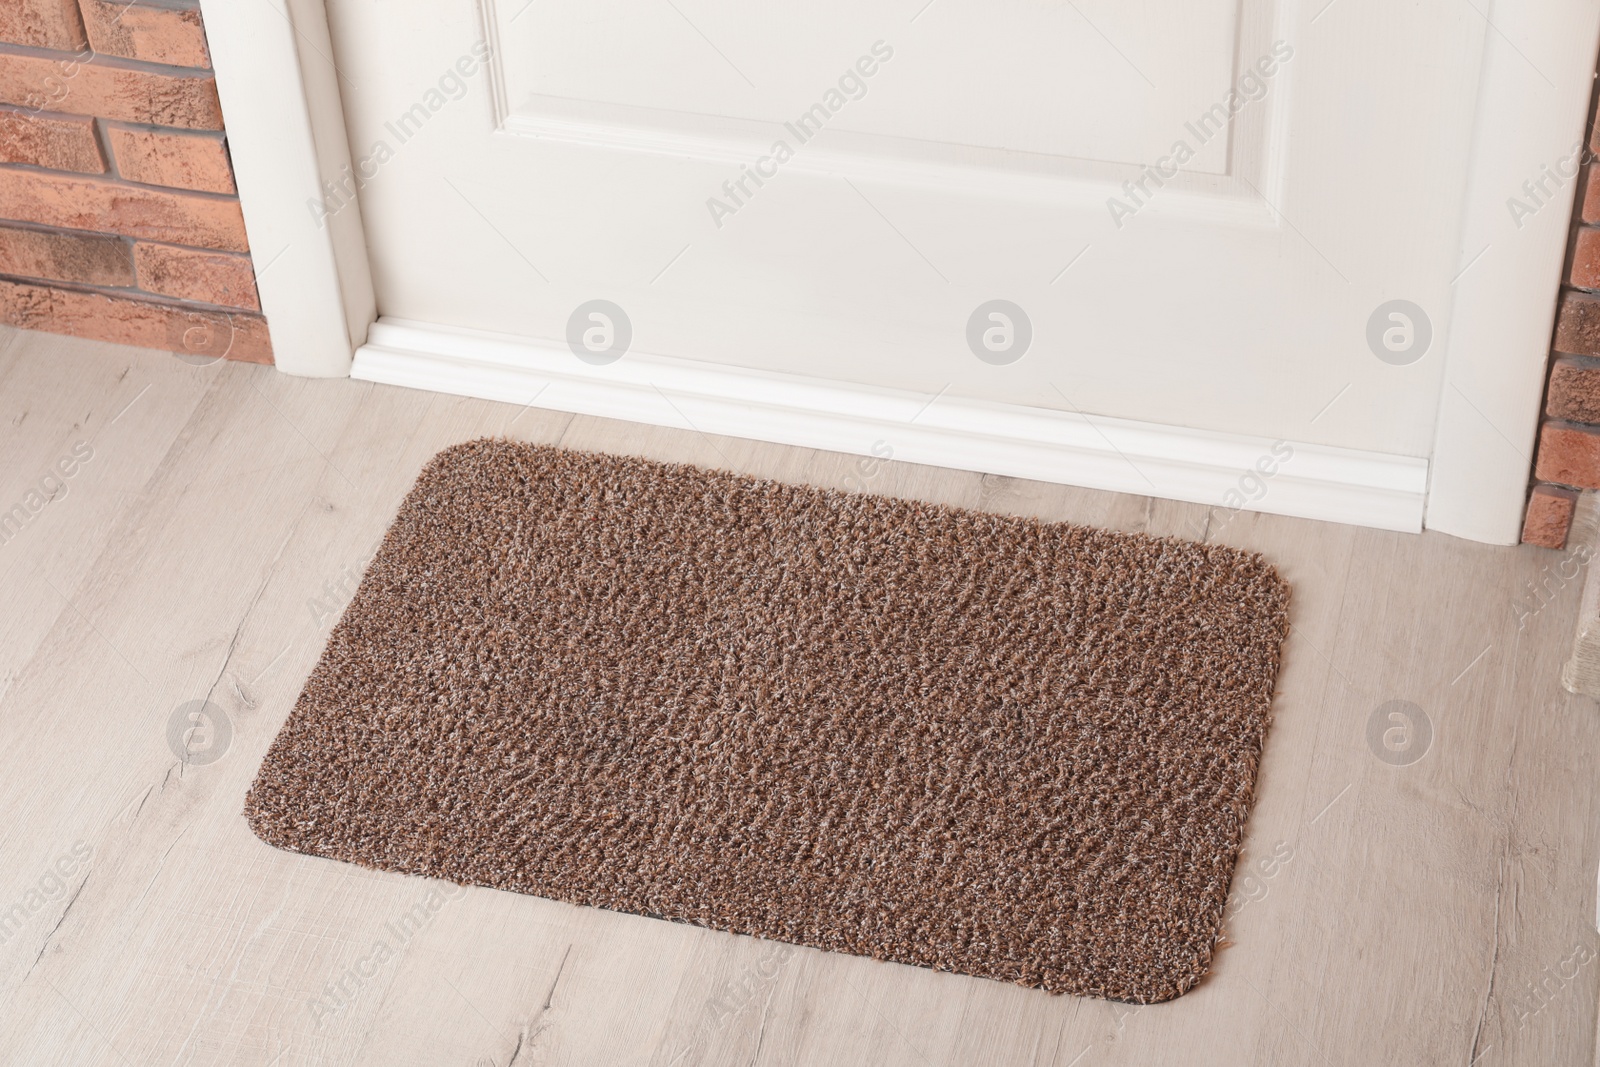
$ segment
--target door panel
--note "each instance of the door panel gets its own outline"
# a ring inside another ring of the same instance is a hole
[[[569,317],[583,302],[605,298],[626,310],[635,351],[883,387],[1412,456],[1427,455],[1438,401],[1485,22],[1466,4],[1433,0],[1404,7],[1354,0],[1334,4],[989,0],[742,5],[726,0],[483,0],[329,0],[380,314],[564,343]],[[1020,306],[1032,327],[1028,352],[1004,366],[980,359],[968,343],[969,318],[995,298]],[[1410,362],[1379,359],[1367,337],[1374,310],[1399,298],[1421,309],[1433,329],[1427,352]],[[483,41],[493,52],[487,64],[463,63]]]
[[[1173,131],[1208,107],[1215,87],[1232,79],[1238,0],[1200,0],[1186,5],[1085,3],[1080,12],[1068,4],[930,6],[914,25],[906,22],[907,5],[882,2],[767,6],[733,4],[695,8],[692,23],[670,5],[618,0],[586,5],[536,4],[515,20],[517,0],[492,7],[504,61],[500,67],[514,128],[530,129],[571,102],[596,104],[585,112],[592,122],[640,126],[664,137],[692,128],[738,127],[764,143],[775,129],[805,113],[844,76],[846,105],[826,120],[829,133],[852,133],[851,144],[865,150],[916,149],[894,142],[911,141],[1058,157],[1067,173],[1076,159],[1135,164],[1165,154]],[[1212,139],[1189,169],[1222,174],[1227,158],[1225,137]],[[1117,53],[1117,40],[1147,44],[1137,59]],[[1145,68],[1160,74],[1162,92],[1150,91]],[[1060,108],[1054,102],[1098,100],[1096,107]],[[1152,39],[1139,29],[1159,22],[1168,32]],[[855,68],[863,53],[872,61]]]

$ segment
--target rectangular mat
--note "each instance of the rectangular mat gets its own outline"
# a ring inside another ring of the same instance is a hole
[[[265,761],[245,803],[250,825],[264,841],[292,851],[1078,994],[1153,1003],[1187,991],[1209,967],[1249,809],[1287,622],[1288,587],[1258,555],[1234,549],[782,484],[676,465],[482,439],[440,452],[419,476]]]

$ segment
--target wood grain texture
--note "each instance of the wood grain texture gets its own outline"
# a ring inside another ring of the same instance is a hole
[[[1560,688],[1582,582],[1570,582],[1532,612],[1518,606],[1555,554],[1221,510],[886,462],[863,477],[856,458],[342,381],[299,380],[228,361],[194,367],[170,356],[39,334],[0,333],[0,512],[23,499],[79,440],[94,452],[0,551],[0,1059],[30,1064],[769,1065],[1049,1065],[1586,1064],[1594,1061],[1600,941],[1595,929],[1597,799],[1590,783],[1600,745],[1595,703]],[[1296,590],[1284,667],[1222,952],[1211,977],[1178,1001],[1136,1009],[478,889],[462,889],[274,851],[253,837],[240,814],[245,790],[320,650],[342,587],[362,566],[422,463],[441,448],[485,433],[681,461],[838,488],[849,474],[871,492],[1131,530],[1202,536],[1266,553]],[[232,729],[225,753],[177,759],[166,740],[174,710],[207,699]],[[1412,701],[1431,722],[1431,744],[1419,761],[1368,742],[1369,719],[1388,701]],[[344,991],[337,1012],[312,1010],[332,985]]]

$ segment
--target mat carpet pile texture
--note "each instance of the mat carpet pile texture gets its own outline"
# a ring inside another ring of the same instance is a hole
[[[1288,587],[1261,557],[1241,550],[775,483],[690,467],[482,439],[442,451],[419,476],[262,767],[245,804],[250,825],[263,840],[292,851],[1067,992],[1149,1003],[1183,994],[1206,973],[1248,814],[1287,622]]]

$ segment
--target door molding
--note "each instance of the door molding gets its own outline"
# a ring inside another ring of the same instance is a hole
[[[1428,464],[1422,459],[1183,428],[1093,415],[925,394],[630,352],[611,364],[592,366],[562,346],[472,330],[380,318],[354,360],[356,379],[722,435],[1213,505],[1223,513],[1252,510],[1412,532],[1420,531]]]
[[[359,209],[342,211],[320,220],[310,206],[324,201],[324,182],[337,181],[351,164],[337,73],[323,0],[202,0],[201,6],[262,309],[268,324],[277,368],[285,373],[316,377],[347,377],[353,354],[377,314]]]
[[[1274,485],[1264,508],[1403,529],[1417,528],[1409,513],[1426,495],[1425,526],[1474,540],[1507,544],[1518,541],[1575,181],[1519,230],[1513,228],[1504,201],[1582,138],[1600,28],[1600,0],[1499,0],[1462,16],[1490,18],[1478,94],[1478,112],[1456,296],[1448,318],[1445,371],[1431,461],[1403,457],[1345,456],[1358,469],[1386,470],[1384,477],[1319,475],[1301,489],[1325,501],[1296,504],[1290,480]],[[257,282],[281,371],[308,376],[347,376],[376,312],[359,210],[343,211],[322,227],[308,208],[351,162],[325,14],[320,0],[265,0],[244,5],[202,0],[247,229],[262,275]],[[988,471],[1019,474],[1149,495],[1152,488],[1136,476],[1116,481],[1111,458],[1063,440],[1045,444],[949,426],[896,456],[973,470],[982,454]],[[356,365],[361,376],[405,374],[424,387],[460,393],[467,387],[438,378],[446,366],[502,400],[537,377],[532,364],[520,374],[489,359],[449,357],[392,345],[391,324],[381,324]],[[1219,444],[1243,439],[1093,417],[1092,424],[1166,441],[1219,446],[1188,478],[1174,473],[1172,496],[1215,504],[1223,470],[1239,475],[1238,455]],[[815,421],[809,431],[796,420],[784,433],[814,440],[843,438],[828,409],[789,408],[788,419]],[[1082,416],[1021,409],[1061,434],[1087,426]],[[1287,35],[1312,32],[1308,7],[1290,2]],[[1350,504],[1340,494],[1398,491],[1406,502]],[[844,383],[808,383],[843,398],[861,392]],[[1083,461],[1072,463],[1042,459],[1050,448],[1064,448]],[[601,413],[650,421],[638,406]],[[1297,458],[1343,451],[1297,446]],[[1148,459],[1167,463],[1163,449],[1152,444]],[[984,405],[963,401],[960,407],[974,418]],[[757,424],[742,435],[774,439]],[[1426,490],[1411,485],[1419,470],[1427,472]],[[523,341],[524,353],[550,350]]]
[[[1439,400],[1425,525],[1470,540],[1502,544],[1519,543],[1574,197],[1580,181],[1576,176],[1532,217],[1515,224],[1506,203],[1546,166],[1553,168],[1583,142],[1600,38],[1600,2],[1580,0],[1544,5],[1520,0],[1494,3],[1488,15],[1494,28],[1485,39],[1458,275],[1446,339],[1444,379]]]

